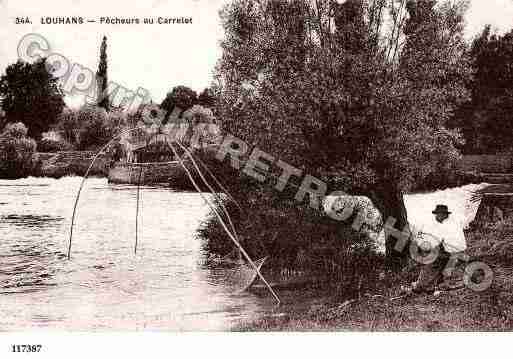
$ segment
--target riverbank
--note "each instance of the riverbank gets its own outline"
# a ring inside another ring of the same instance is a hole
[[[140,175],[139,167],[134,165],[136,169],[133,174],[125,173],[119,173],[119,169],[123,169],[133,165],[127,164],[118,166],[113,178],[109,178],[109,173],[112,168],[112,160],[107,154],[101,154],[95,159],[97,152],[91,151],[62,151],[58,152],[34,152],[30,158],[31,165],[29,170],[24,177],[61,179],[62,177],[75,176],[84,177],[89,168],[88,177],[107,178],[113,183],[126,184],[135,184],[140,180],[143,185],[170,185],[173,190],[190,192],[195,190],[186,174],[179,164],[171,164],[168,162],[152,163],[142,167],[145,169]],[[204,191],[209,192],[208,188],[200,186]],[[4,178],[0,177],[0,179],[8,179],[15,180],[18,178]],[[199,178],[195,178],[197,182],[201,183]],[[203,158],[204,162],[209,158]],[[194,172],[193,168],[189,169]]]
[[[31,155],[32,168],[27,175],[33,177],[42,177],[59,178],[67,176],[84,176],[92,161],[97,153],[93,151],[60,151],[58,152],[36,152]],[[439,188],[446,187],[458,187],[466,184],[486,182],[484,174],[475,171],[471,171],[462,165],[462,170],[465,169],[469,171],[459,171],[455,173],[449,178],[445,179],[445,185],[437,184]],[[90,176],[99,177],[108,177],[110,160],[107,155],[101,154],[95,161],[89,173]],[[221,170],[222,166],[213,158],[212,153],[201,153],[200,157],[209,164],[210,169],[215,172]],[[188,178],[181,174],[176,180],[178,188],[191,189]]]
[[[34,170],[30,175],[34,177],[42,177],[59,178],[67,176],[84,176],[94,158],[96,153],[92,151],[62,151],[64,152],[47,153],[37,152],[32,155],[32,160],[35,165]],[[89,174],[90,176],[101,177],[107,177],[108,173],[108,167],[109,161],[106,156],[100,155],[94,162]]]
[[[374,284],[374,288],[358,294],[346,297],[341,293],[324,290],[305,291],[294,293],[281,293],[289,298],[279,312],[268,315],[255,321],[241,322],[234,330],[241,331],[433,331],[508,331],[513,329],[513,222],[505,222],[467,233],[468,253],[472,259],[484,262],[490,266],[494,274],[494,279],[490,288],[482,292],[475,292],[469,289],[462,289],[450,292],[444,292],[438,296],[428,295],[403,296],[400,292],[401,285],[406,285],[417,277],[418,268],[406,270],[399,274],[383,273],[379,282]]]

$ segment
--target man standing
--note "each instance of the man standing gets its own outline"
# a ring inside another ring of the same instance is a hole
[[[454,268],[449,268],[455,261],[451,263],[450,259],[465,251],[467,247],[462,223],[452,216],[447,205],[440,204],[436,206],[430,221],[416,237],[415,240],[419,247],[414,259],[423,264],[417,281],[413,283],[412,291],[416,293],[434,293],[436,288],[443,289],[454,289],[454,286],[450,284],[449,279]]]

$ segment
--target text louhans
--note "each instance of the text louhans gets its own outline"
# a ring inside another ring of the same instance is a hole
[[[161,16],[157,17],[150,17],[140,18],[136,17],[128,18],[123,17],[103,16],[99,17],[98,20],[94,19],[85,18],[81,16],[61,16],[57,17],[51,16],[40,17],[40,24],[45,25],[81,25],[91,23],[98,23],[104,25],[128,25],[151,24],[193,24],[193,17],[165,17]],[[16,23],[31,23],[30,18],[21,18]]]

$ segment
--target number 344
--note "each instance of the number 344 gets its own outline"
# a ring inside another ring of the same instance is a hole
[[[40,352],[41,348],[42,350],[42,345],[12,345],[11,350],[12,348],[12,352]]]

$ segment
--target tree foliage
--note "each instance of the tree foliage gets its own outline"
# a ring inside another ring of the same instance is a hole
[[[50,125],[54,124],[57,120],[64,107],[63,94],[56,78],[51,75],[47,68],[45,58],[32,63],[27,63],[20,60],[14,64],[10,65],[6,68],[5,73],[0,79],[0,97],[2,101],[2,107],[5,112],[7,122],[22,122],[28,127],[28,136],[36,138],[40,138],[41,134],[49,129]]]
[[[188,87],[184,86],[175,86],[171,92],[167,93],[166,97],[161,104],[160,107],[167,112],[166,120],[168,119],[170,114],[172,114],[176,107],[181,110],[180,116],[187,110],[193,106],[197,103],[197,96],[196,92]]]
[[[194,106],[185,112],[184,111],[183,117],[189,126],[186,138],[188,138],[189,145],[200,147],[217,143],[219,143],[219,129],[216,124],[216,120],[211,109],[200,105],[194,105]],[[195,143],[190,143],[193,138]]]
[[[26,127],[23,123],[17,122],[19,123],[8,123],[0,135],[0,178],[19,178],[29,175],[33,167],[32,156],[36,149],[36,142],[27,136],[28,131]]]
[[[456,146],[462,140],[458,132],[448,129],[447,122],[453,115],[455,110],[469,96],[464,85],[471,73],[463,35],[463,14],[466,9],[465,2],[349,0],[341,4],[330,1],[285,0],[267,1],[233,0],[220,12],[226,36],[222,44],[223,54],[216,71],[218,105],[216,111],[225,130],[294,166],[323,179],[350,193],[362,193],[371,197],[386,218],[391,216],[397,219],[397,227],[402,228],[407,223],[402,194],[449,170],[458,158]]]
[[[213,90],[209,88],[206,88],[199,94],[197,104],[204,107],[209,108],[214,108],[216,100],[215,95]]]
[[[104,36],[102,42],[100,50],[100,59],[96,76],[97,80],[98,90],[98,98],[97,103],[98,107],[104,108],[107,111],[109,111],[111,106],[109,97],[107,96],[108,80],[108,73],[107,50],[107,38],[108,37]]]
[[[112,110],[108,112],[103,108],[95,106],[85,106],[77,110],[69,109],[65,109],[59,119],[59,121],[55,126],[55,130],[63,140],[71,145],[75,149],[83,150],[96,149],[105,144],[116,136],[124,128],[128,125],[128,116],[125,112]]]
[[[466,141],[465,151],[471,153],[495,153],[512,149],[513,129],[513,30],[502,36],[491,33],[491,29],[488,24],[481,34],[473,42],[470,52],[475,70],[475,76],[469,84],[471,92],[471,100],[462,107],[457,123],[463,130]]]
[[[63,139],[67,142],[73,146],[77,146],[79,142],[80,124],[77,114],[77,111],[67,108],[65,108],[59,117],[59,119],[55,127],[56,131],[58,131]]]

